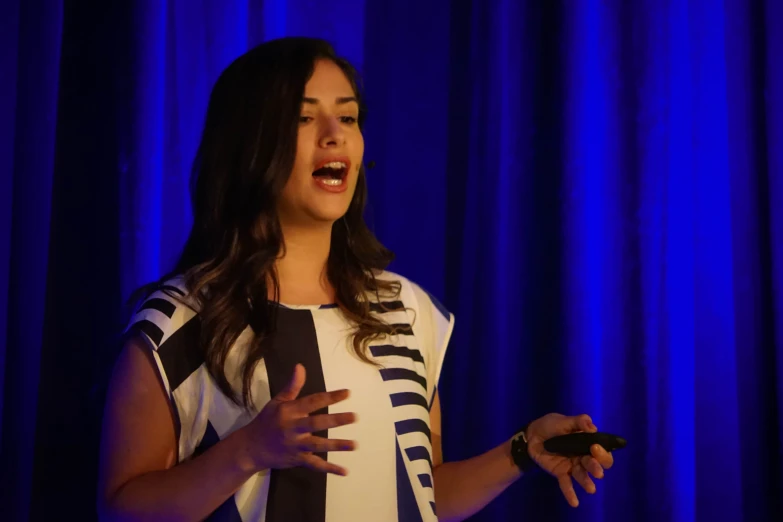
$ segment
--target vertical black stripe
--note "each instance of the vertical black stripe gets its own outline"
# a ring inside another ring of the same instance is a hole
[[[307,376],[304,386],[299,395],[299,398],[326,391],[323,372],[315,327],[310,310],[299,310],[280,307],[277,312],[277,331],[270,339],[265,360],[268,374],[271,396],[278,394],[289,383],[295,364],[300,363],[305,367]],[[304,468],[292,468],[281,470],[273,470],[271,474],[266,515],[266,522],[287,522],[291,521],[312,522],[321,522],[325,521],[327,474]],[[312,415],[328,413],[328,407],[312,413]],[[324,438],[328,436],[327,431],[313,433]],[[326,458],[326,454],[316,454],[322,458]]]

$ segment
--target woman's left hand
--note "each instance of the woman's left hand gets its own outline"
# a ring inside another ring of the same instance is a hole
[[[579,503],[572,481],[574,479],[590,494],[595,493],[596,487],[590,475],[598,480],[604,477],[604,469],[609,469],[613,463],[613,456],[599,445],[593,445],[591,449],[591,455],[580,457],[565,457],[547,452],[543,444],[545,440],[557,436],[575,432],[596,432],[597,429],[588,415],[566,416],[559,414],[551,413],[532,422],[527,429],[528,451],[533,460],[543,469],[555,477],[558,481],[562,492],[569,504],[573,507],[577,507]]]

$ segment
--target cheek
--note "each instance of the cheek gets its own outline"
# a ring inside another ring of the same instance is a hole
[[[359,132],[357,139],[353,142],[354,144],[352,154],[356,160],[357,170],[359,166],[363,160],[364,152],[364,143],[363,136]]]
[[[307,194],[312,180],[311,172],[307,171],[303,166],[295,165],[281,194],[280,199],[282,204],[289,208],[299,206],[303,200],[307,198]]]
[[[358,134],[358,138],[356,142],[357,152],[360,156],[363,156],[364,150],[364,140],[363,136],[360,131]]]
[[[311,165],[312,165],[313,149],[307,138],[300,135],[297,144],[295,159],[292,171],[288,181],[288,185],[299,184],[309,180],[312,174]]]
[[[308,144],[307,137],[300,131],[297,142],[294,165],[294,172],[301,169],[308,161],[312,154],[312,146]]]
[[[288,180],[281,193],[278,202],[278,208],[283,209],[288,209],[295,205],[297,189],[293,175]]]
[[[299,195],[303,189],[303,185],[310,181],[312,174],[309,165],[311,165],[311,157],[306,145],[300,139],[298,143],[293,168],[283,189],[281,196],[281,200],[289,204],[297,200]]]

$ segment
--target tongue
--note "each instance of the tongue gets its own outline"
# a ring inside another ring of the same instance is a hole
[[[342,170],[340,170],[324,167],[317,170],[313,173],[313,176],[320,177],[328,177],[338,179],[341,177]]]

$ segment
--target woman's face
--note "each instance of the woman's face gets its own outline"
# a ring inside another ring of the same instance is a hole
[[[364,141],[358,125],[359,109],[352,86],[340,68],[333,61],[321,60],[316,63],[313,74],[306,86],[301,110],[295,163],[291,175],[284,188],[277,208],[282,225],[309,226],[334,222],[346,213],[354,193],[364,150]]]

